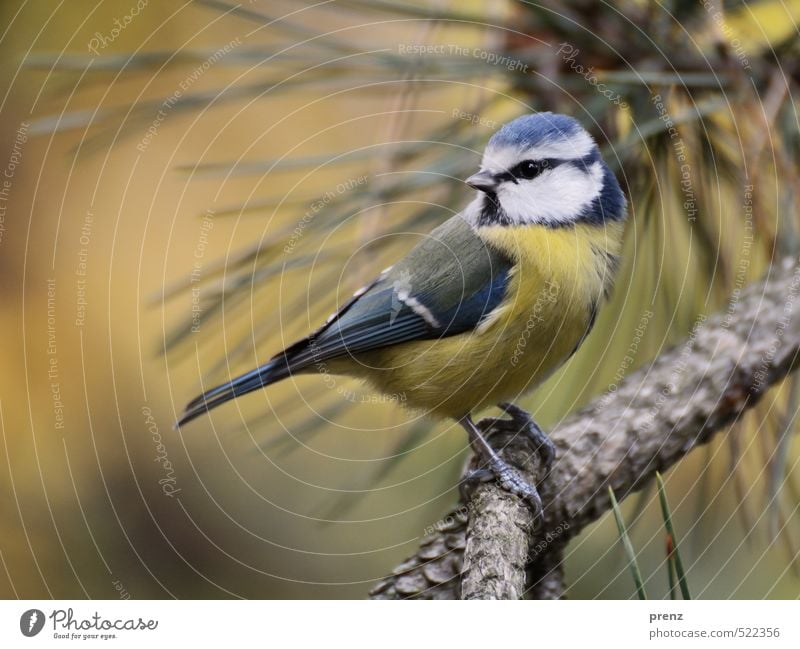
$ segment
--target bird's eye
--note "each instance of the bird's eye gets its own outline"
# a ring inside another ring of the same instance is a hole
[[[539,175],[545,167],[542,163],[532,160],[528,160],[518,164],[516,176],[525,179],[532,179]]]

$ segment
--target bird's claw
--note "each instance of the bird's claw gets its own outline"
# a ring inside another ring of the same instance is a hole
[[[482,419],[476,424],[487,439],[495,432],[521,433],[526,435],[533,443],[542,463],[544,470],[543,481],[549,475],[556,455],[556,447],[547,435],[527,412],[512,403],[504,402],[498,405],[510,418],[496,418],[492,417]]]
[[[465,503],[469,503],[476,487],[480,484],[494,480],[495,476],[493,472],[487,468],[480,468],[467,471],[459,484],[459,489],[461,500]]]
[[[543,507],[541,499],[536,488],[529,484],[518,472],[505,462],[499,459],[493,462],[491,468],[482,468],[474,469],[466,473],[459,485],[460,494],[463,502],[469,503],[473,493],[478,484],[496,480],[502,489],[516,496],[525,501],[532,511],[537,524],[543,519]]]
[[[555,446],[528,413],[513,404],[504,402],[497,405],[504,411],[508,418],[490,418],[482,419],[475,425],[468,416],[461,420],[470,437],[470,442],[477,456],[482,462],[482,467],[467,474],[460,484],[461,495],[465,502],[469,502],[472,490],[478,483],[496,479],[502,489],[522,499],[532,509],[535,524],[541,524],[543,517],[543,507],[541,498],[535,486],[531,485],[519,472],[502,459],[488,441],[492,433],[501,432],[525,435],[533,441],[537,453],[541,459],[544,471],[543,480],[547,477],[555,457]]]
[[[493,470],[500,486],[506,491],[515,495],[526,502],[532,511],[537,527],[543,519],[543,505],[537,489],[526,481],[518,472],[505,462],[501,461]]]

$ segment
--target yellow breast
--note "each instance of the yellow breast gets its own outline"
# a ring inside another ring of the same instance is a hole
[[[488,315],[475,331],[439,340],[412,342],[370,352],[363,360],[368,366],[357,372],[384,393],[412,408],[440,417],[458,417],[504,400],[513,400],[545,379],[567,359],[583,339],[604,296],[611,287],[622,238],[622,224],[612,223],[598,226],[582,224],[566,228],[490,226],[478,229],[479,236],[515,261],[506,296],[501,305]]]

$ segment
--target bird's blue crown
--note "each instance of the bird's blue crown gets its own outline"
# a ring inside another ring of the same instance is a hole
[[[493,135],[489,142],[489,147],[509,147],[520,148],[540,143],[562,140],[566,143],[586,133],[581,124],[575,119],[569,116],[547,112],[521,116],[506,124],[497,132]]]

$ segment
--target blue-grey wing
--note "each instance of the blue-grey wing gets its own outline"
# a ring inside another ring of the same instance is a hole
[[[284,359],[293,371],[320,361],[411,341],[433,339],[455,335],[475,329],[484,317],[500,304],[506,292],[512,262],[487,246],[464,220],[457,216],[433,231],[402,260],[386,271],[333,315],[324,326],[305,339],[294,344],[276,357]]]
[[[416,340],[427,340],[456,335],[476,328],[484,317],[498,306],[506,294],[512,263],[484,243],[464,220],[457,215],[435,230],[400,261],[355,295],[319,329],[306,338],[292,345],[263,365],[232,380],[206,391],[188,403],[177,425],[182,426],[205,412],[230,400],[281,380],[318,362]]]

